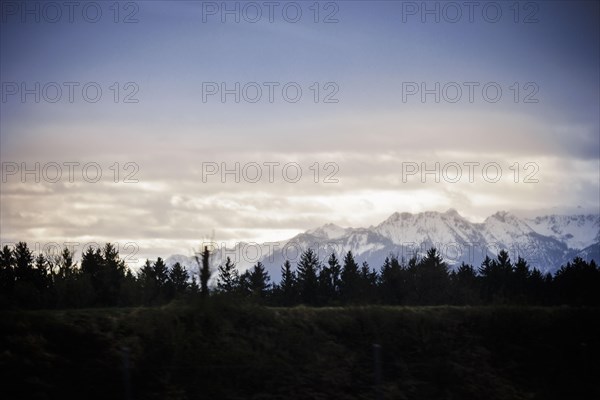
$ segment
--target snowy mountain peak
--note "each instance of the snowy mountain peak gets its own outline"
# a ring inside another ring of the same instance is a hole
[[[533,230],[542,235],[552,237],[564,242],[572,249],[582,249],[600,241],[600,215],[589,214],[587,215],[554,215],[542,216],[526,220]]]
[[[552,215],[529,219],[523,219],[509,212],[501,211],[490,216],[482,223],[474,223],[463,217],[454,208],[443,212],[430,211],[415,214],[396,212],[378,225],[367,228],[344,228],[332,223],[301,233],[290,239],[280,242],[277,248],[261,245],[262,255],[260,259],[267,267],[274,281],[279,278],[280,268],[284,261],[288,260],[293,264],[297,263],[301,252],[309,248],[316,250],[319,258],[324,261],[334,250],[341,259],[349,249],[360,262],[367,260],[371,266],[377,268],[391,253],[407,259],[416,254],[421,255],[429,248],[436,247],[449,265],[456,266],[463,262],[478,266],[486,256],[494,257],[500,249],[506,249],[513,261],[522,256],[532,265],[546,272],[552,272],[577,255],[585,258],[598,260],[600,252],[600,215]],[[215,265],[222,264],[227,256],[231,257],[241,271],[254,264],[259,259],[245,259],[241,251],[222,251],[214,254],[213,261]],[[197,275],[198,267],[193,257],[174,255],[166,260],[167,266],[179,262]],[[244,245],[238,245],[235,250],[240,250]]]
[[[457,217],[461,217],[461,216],[456,209],[452,208],[449,208],[444,214],[448,216]]]
[[[332,223],[328,223],[320,227],[308,231],[306,232],[312,235],[322,237],[328,239],[337,239],[345,235],[348,230],[337,225]]]
[[[394,223],[401,220],[405,220],[408,219],[413,216],[413,214],[406,212],[401,212],[403,213],[398,212],[394,212],[393,214],[380,224],[381,225],[387,223]]]
[[[518,217],[506,211],[498,211],[486,219],[486,220],[495,219],[501,222],[506,223],[514,223],[514,222],[519,220]]]
[[[510,243],[521,240],[518,238],[523,238],[522,241],[527,241],[530,234],[534,233],[533,229],[523,220],[509,212],[503,211],[499,211],[484,220],[482,232],[487,242],[502,243]]]
[[[459,214],[457,210],[450,208],[446,212],[442,213],[437,211],[426,211],[414,214],[406,212],[395,212],[389,217],[384,221],[377,226],[379,227],[387,225],[392,225],[408,223],[414,223],[417,221],[422,221],[434,219],[440,220],[444,220],[449,217],[452,218],[458,218],[463,219],[463,217]]]

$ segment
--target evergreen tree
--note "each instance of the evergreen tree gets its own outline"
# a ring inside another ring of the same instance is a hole
[[[444,304],[449,301],[449,290],[450,284],[448,270],[446,263],[442,260],[441,256],[435,248],[432,248],[427,251],[427,255],[417,263],[409,267],[411,282],[410,302],[413,304],[425,305],[440,304]]]
[[[152,305],[158,296],[159,289],[155,269],[151,262],[148,258],[140,269],[138,273],[138,281],[140,286],[142,290],[142,300],[144,304],[148,305]]]
[[[529,304],[540,305],[549,305],[552,301],[549,288],[553,285],[548,285],[546,280],[544,276],[539,269],[535,268],[531,271],[528,279],[527,286],[527,295]]]
[[[477,274],[474,267],[463,262],[456,271],[451,271],[450,278],[452,285],[452,303],[460,305],[471,305],[479,303],[480,293]]]
[[[498,294],[498,301],[502,302],[506,302],[510,299],[511,289],[510,290],[511,285],[513,270],[513,266],[506,250],[501,250],[497,256],[496,266],[498,274]]]
[[[5,270],[14,270],[16,264],[16,260],[13,252],[10,248],[9,246],[5,245],[1,251],[0,249],[0,270],[4,271]]]
[[[16,280],[32,282],[33,278],[33,262],[34,258],[32,253],[28,247],[27,243],[23,242],[19,242],[16,246],[14,253],[15,259],[15,276]]]
[[[98,298],[101,305],[112,306],[122,304],[119,297],[121,290],[121,285],[125,277],[126,268],[124,261],[120,259],[118,251],[115,246],[110,243],[106,243],[102,251],[102,262],[100,272],[100,285],[98,293]]]
[[[479,273],[481,278],[481,296],[485,303],[491,303],[496,297],[500,287],[500,274],[496,262],[487,255],[486,256],[479,269]]]
[[[34,264],[34,268],[32,272],[32,282],[36,291],[37,302],[36,307],[51,308],[53,305],[52,297],[50,291],[52,281],[49,273],[49,265],[44,255],[40,252],[35,259]]]
[[[511,274],[511,278],[509,282],[509,291],[512,302],[521,303],[526,303],[528,298],[527,288],[529,279],[531,274],[528,263],[522,257],[518,257],[517,261],[514,266]]]
[[[436,249],[432,247],[424,258],[411,257],[406,267],[392,255],[385,259],[379,274],[370,268],[365,260],[360,268],[351,251],[346,254],[342,268],[335,254],[331,254],[326,265],[322,267],[314,251],[309,249],[302,253],[295,273],[287,259],[281,269],[280,285],[272,285],[265,267],[259,262],[240,276],[230,258],[219,268],[218,289],[223,292],[240,292],[258,299],[268,298],[271,292],[277,304],[291,306],[299,300],[309,305],[319,305],[334,302],[338,293],[345,302],[384,302],[390,304],[472,304],[502,302],[545,305],[564,304],[579,306],[600,306],[600,270],[595,262],[576,258],[559,269],[554,278],[549,274],[543,275],[539,269],[531,269],[525,259],[520,256],[513,265],[506,250],[500,251],[494,261],[488,257],[482,262],[478,276],[473,266],[463,263],[452,273]],[[200,288],[196,276],[188,283],[189,273],[178,262],[169,270],[160,256],[154,264],[147,260],[136,279],[120,257],[117,249],[109,242],[101,249],[89,248],[83,253],[80,270],[73,260],[73,253],[66,248],[58,255],[39,254],[35,258],[25,242],[19,242],[14,250],[5,245],[0,251],[0,307],[58,307],[119,306],[135,304],[161,304],[188,290],[193,293],[208,293],[208,249],[201,253]]]
[[[496,260],[492,260],[488,257],[484,260],[480,269],[481,281],[481,291],[483,300],[487,303],[502,303],[512,301],[514,297],[515,287],[514,275],[515,273],[514,267],[506,250],[499,250]],[[527,274],[523,268],[529,266],[521,265],[521,273]]]
[[[171,280],[171,275],[162,258],[158,257],[156,262],[152,263],[148,259],[138,273],[138,281],[142,291],[142,300],[146,305],[160,304],[173,297],[175,293],[175,288]],[[177,268],[181,269],[181,265]]]
[[[218,276],[217,287],[220,292],[227,293],[234,293],[239,291],[240,279],[238,271],[234,264],[228,256],[227,256],[225,265],[220,265],[218,268]]]
[[[340,292],[341,282],[341,274],[342,268],[337,257],[335,253],[332,253],[327,262],[330,274],[332,286],[334,294],[338,294]]]
[[[261,262],[257,262],[254,266],[250,273],[249,280],[249,288],[250,292],[254,297],[259,298],[263,298],[265,297],[270,285],[270,278],[264,267],[264,266]]]
[[[121,286],[125,277],[126,269],[124,261],[119,257],[119,253],[115,246],[110,243],[106,243],[102,250],[90,247],[84,252],[81,263],[81,268],[82,278],[80,283],[84,287],[89,285],[92,289],[93,293],[88,295],[89,299],[94,305],[103,306],[112,306],[122,304],[120,297],[121,293]]]
[[[369,266],[367,261],[364,261],[359,272],[358,287],[358,297],[362,302],[371,303],[375,301],[375,291],[378,278],[376,271],[372,270]]]
[[[73,260],[74,254],[65,246],[60,255],[58,266],[58,275],[62,277],[66,277],[70,276],[74,273],[76,268],[76,264]]]
[[[593,260],[589,263],[577,256],[573,261],[568,263],[560,268],[555,275],[554,280],[557,300],[559,304],[564,304],[580,306],[584,305],[591,306],[595,306],[600,305],[600,270]]]
[[[251,274],[249,270],[246,270],[245,272],[240,275],[239,292],[244,296],[249,296],[252,294],[251,287]]]
[[[341,275],[341,295],[344,301],[349,302],[357,301],[359,294],[359,267],[355,260],[351,251],[348,251],[344,259],[344,263]]]
[[[88,274],[91,276],[96,277],[99,275],[100,270],[102,266],[102,257],[100,249],[94,249],[90,246],[82,255],[81,268],[83,273]]]
[[[147,258],[144,264],[140,269],[138,273],[138,279],[143,286],[146,282],[151,282],[155,280],[154,271],[154,267],[153,269],[152,262],[148,259]]]
[[[86,287],[90,289],[86,300],[81,306],[89,306],[97,303],[102,284],[101,279],[101,272],[103,261],[101,251],[99,248],[94,249],[90,245],[82,255],[81,266],[81,272],[82,274],[80,282],[83,291]]]
[[[16,260],[12,250],[6,244],[1,251],[0,249],[0,307],[7,307],[12,304],[13,300],[15,281],[15,273],[14,269],[16,264]]]
[[[320,264],[314,251],[309,248],[301,254],[300,260],[297,266],[297,277],[299,293],[302,302],[306,304],[313,305],[317,305],[318,287],[318,275],[320,267]]]
[[[333,280],[333,274],[331,269],[327,264],[320,269],[318,277],[318,298],[317,302],[320,304],[325,304],[330,302],[334,299],[335,295]]]
[[[513,270],[513,266],[506,250],[501,250],[498,254],[497,259],[497,263],[499,271],[501,275],[501,280],[502,294],[506,296],[509,292],[509,288],[512,276]]]
[[[200,270],[199,276],[200,280],[200,292],[203,297],[207,297],[209,294],[208,282],[210,278],[211,274],[209,262],[209,258],[210,254],[207,246],[205,246],[203,251],[201,252],[200,256],[196,255],[195,258]]]
[[[127,269],[124,277],[120,286],[120,290],[119,297],[122,305],[124,306],[137,305],[141,302],[138,282],[136,278],[130,269]]]
[[[74,259],[74,254],[65,246],[60,254],[52,258],[51,270],[54,283],[55,300],[57,308],[65,308],[80,307],[85,305],[84,296],[85,287],[83,287],[85,280],[81,279],[80,272]]]
[[[163,290],[166,286],[169,279],[169,271],[164,261],[161,257],[158,257],[156,262],[155,262],[153,267],[154,269],[154,274],[157,284],[159,292]]]
[[[397,257],[392,254],[384,260],[384,262],[380,270],[379,279],[380,296],[383,302],[387,304],[400,304],[404,301],[404,296],[407,290],[405,282],[405,278],[406,272],[399,262]]]
[[[34,279],[34,283],[36,287],[40,293],[47,291],[52,283],[49,265],[47,260],[45,256],[40,252],[35,259],[35,268],[33,273]]]
[[[491,275],[492,269],[492,261],[488,255],[487,254],[484,260],[483,260],[481,265],[479,269],[479,274],[484,277],[487,276]]]
[[[14,251],[15,261],[15,278],[14,297],[16,305],[31,308],[36,308],[40,306],[42,302],[40,290],[40,280],[33,267],[34,258],[32,253],[25,242],[19,242],[16,246]]]
[[[198,282],[195,275],[193,275],[192,278],[192,280],[190,284],[190,293],[194,295],[198,294],[200,292],[200,288],[198,284]]]
[[[189,275],[186,269],[177,261],[172,267],[169,273],[169,282],[171,286],[173,292],[173,296],[176,296],[185,293],[189,285],[188,286]]]
[[[281,281],[278,288],[280,293],[282,305],[287,306],[294,305],[297,299],[296,284],[296,276],[291,267],[289,260],[286,260],[284,264],[281,269]]]

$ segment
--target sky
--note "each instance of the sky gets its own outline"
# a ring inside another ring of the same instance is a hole
[[[194,1],[80,2],[76,7],[64,2],[2,2],[0,32],[0,159],[2,166],[0,197],[0,242],[8,243],[21,240],[36,244],[106,242],[133,243],[138,258],[188,254],[206,239],[228,242],[281,240],[326,223],[357,227],[376,225],[394,212],[444,211],[452,207],[471,221],[479,221],[501,209],[527,214],[600,213],[600,56],[600,10],[597,2],[552,1],[548,2],[420,2],[386,1],[206,2]]]

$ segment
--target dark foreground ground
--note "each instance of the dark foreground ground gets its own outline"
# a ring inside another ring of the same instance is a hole
[[[73,310],[65,311],[0,311],[0,386],[3,398],[50,399],[432,399],[600,399],[600,309],[512,307],[407,307],[305,308],[279,309],[206,303],[196,307],[177,305],[155,308]],[[377,389],[373,344],[381,345],[381,386]]]

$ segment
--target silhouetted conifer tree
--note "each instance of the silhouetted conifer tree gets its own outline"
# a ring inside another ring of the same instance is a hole
[[[257,262],[251,270],[249,278],[249,290],[250,294],[256,298],[264,298],[266,295],[270,287],[270,278],[264,267],[264,266],[261,262]]]
[[[13,303],[15,280],[15,273],[14,269],[16,264],[16,260],[12,250],[6,244],[0,251],[0,307],[5,308],[11,306]]]
[[[480,296],[479,281],[474,267],[463,262],[458,269],[450,273],[450,279],[452,283],[452,295],[451,293],[452,303],[460,305],[468,305],[478,304],[480,301]]]
[[[511,302],[516,303],[525,304],[528,300],[527,288],[531,272],[527,261],[521,257],[517,257],[517,261],[514,265],[509,282],[509,295],[511,299]]]
[[[119,257],[119,253],[115,246],[110,243],[106,243],[102,252],[102,263],[100,271],[100,280],[101,284],[98,293],[98,298],[101,305],[120,305],[121,303],[119,296],[121,291],[121,285],[125,276],[126,269],[124,261]]]
[[[189,285],[188,283],[189,275],[186,269],[177,261],[172,267],[169,273],[169,282],[171,286],[172,290],[172,296],[176,296],[185,293]]]
[[[580,305],[600,305],[600,271],[593,260],[589,263],[577,256],[573,261],[568,263],[560,268],[555,275],[556,298],[559,304]]]
[[[342,299],[346,302],[353,302],[357,300],[359,296],[359,267],[355,260],[351,251],[349,250],[344,258],[344,263],[341,274],[341,293]]]
[[[425,305],[436,304],[444,304],[448,302],[449,298],[449,279],[448,268],[446,264],[442,259],[436,248],[432,248],[427,251],[427,255],[417,263],[409,266],[409,271],[411,283],[411,288],[409,300],[411,304],[421,304]]]
[[[376,301],[376,293],[375,291],[378,278],[376,271],[372,270],[369,265],[367,261],[363,261],[361,268],[359,272],[358,289],[358,298],[361,302],[366,303],[372,303]]]
[[[238,271],[234,264],[228,256],[226,259],[225,265],[220,265],[218,268],[218,274],[217,287],[220,292],[227,293],[234,293],[239,291],[240,285],[240,279]]]
[[[289,306],[295,304],[297,300],[297,295],[296,276],[288,259],[281,268],[281,280],[278,288],[280,296],[280,300],[281,304],[285,306]]]
[[[301,301],[306,304],[313,305],[317,304],[318,286],[318,275],[320,267],[319,261],[313,250],[309,248],[301,254],[300,260],[297,266],[297,277],[299,293]]]
[[[406,291],[405,277],[406,273],[395,255],[391,255],[386,258],[380,270],[379,279],[379,289],[380,297],[385,304],[400,304],[403,302]]]
[[[199,274],[200,282],[200,292],[203,297],[208,297],[209,293],[208,283],[211,275],[209,260],[210,253],[206,245],[201,253],[199,258],[197,255],[195,258],[200,270]]]
[[[40,306],[42,300],[40,294],[40,281],[33,267],[34,258],[32,253],[25,242],[19,242],[16,246],[14,251],[15,261],[15,269],[14,267],[15,279],[14,296],[16,305],[31,308],[36,308]]]

